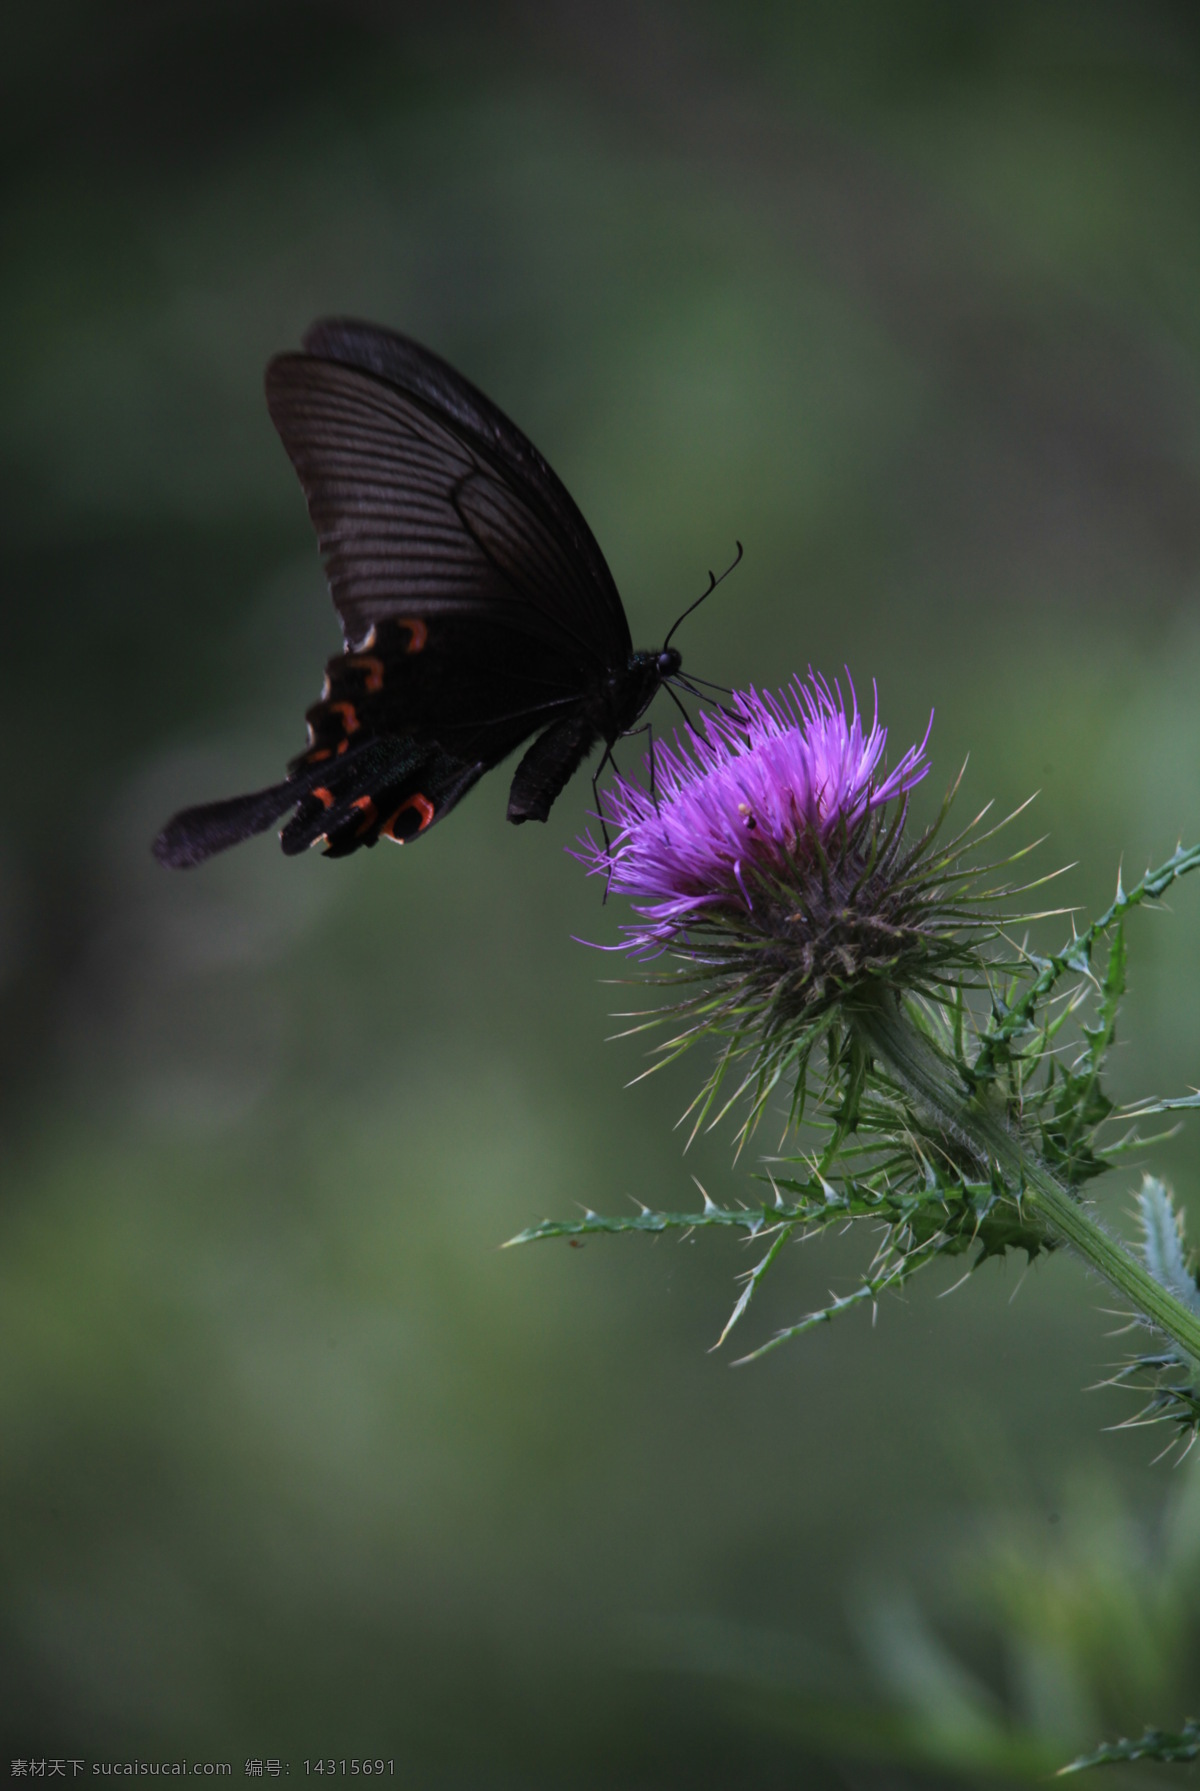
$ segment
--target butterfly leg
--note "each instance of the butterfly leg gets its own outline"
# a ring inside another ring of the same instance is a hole
[[[690,716],[685,706],[676,693],[671,683],[667,683],[665,687],[682,714],[690,732],[695,732]]]
[[[647,762],[649,770],[649,792],[657,813],[659,806],[656,782],[655,739],[652,720],[647,720],[643,727],[631,732],[638,734],[646,734],[648,738],[648,747]]]
[[[599,784],[606,765],[611,765],[615,773],[619,775],[612,749],[611,743],[606,743],[605,750],[592,778],[592,787],[595,813],[600,822],[606,855],[609,860],[609,864],[602,901],[602,905],[606,905],[610,889],[612,872],[611,859],[611,844],[601,801]]]

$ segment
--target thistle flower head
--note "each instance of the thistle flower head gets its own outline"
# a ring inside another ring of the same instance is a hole
[[[937,996],[979,962],[963,933],[981,921],[964,903],[958,842],[934,849],[940,820],[914,843],[904,841],[908,794],[927,773],[927,734],[888,770],[877,709],[868,727],[853,692],[810,673],[777,695],[746,691],[667,746],[656,743],[646,785],[618,777],[602,796],[604,836],[581,838],[576,856],[615,893],[630,896],[637,920],[624,926],[622,948],[638,959],[669,956],[691,989],[672,1011],[692,1022],[666,1049],[672,1055],[703,1033],[726,1036],[722,1064],[749,1052],[756,1107],[791,1062],[800,1088],[808,1054],[843,1005],[884,988]]]
[[[593,873],[604,875],[612,892],[631,895],[643,922],[627,929],[631,949],[648,954],[678,940],[690,921],[722,911],[749,918],[779,883],[827,853],[834,836],[852,834],[871,811],[906,793],[926,775],[925,740],[908,750],[890,774],[881,769],[887,736],[876,715],[865,729],[851,683],[849,706],[840,689],[811,674],[807,684],[796,678],[781,694],[737,693],[730,711],[702,716],[700,732],[689,727],[682,745],[654,748],[653,791],[619,777],[605,796],[606,818],[617,830],[612,847],[587,837],[580,855]]]

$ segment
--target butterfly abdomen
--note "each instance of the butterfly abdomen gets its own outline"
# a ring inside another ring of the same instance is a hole
[[[570,715],[538,736],[521,760],[513,777],[507,811],[507,819],[516,825],[531,819],[545,822],[555,800],[600,737],[599,731],[585,715]]]
[[[585,694],[579,708],[540,734],[519,762],[511,787],[507,814],[510,822],[519,823],[532,819],[546,822],[552,805],[574,773],[601,739],[610,748],[633,728],[674,666],[664,666],[662,653],[640,652],[631,654],[621,670],[608,673]]]

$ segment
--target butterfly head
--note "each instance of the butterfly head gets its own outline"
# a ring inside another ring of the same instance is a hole
[[[665,646],[655,657],[655,663],[660,681],[665,682],[674,677],[679,673],[682,663],[682,657],[679,650]]]

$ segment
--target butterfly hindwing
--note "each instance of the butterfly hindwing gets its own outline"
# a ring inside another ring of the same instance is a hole
[[[461,760],[483,759],[490,767],[539,727],[549,725],[578,703],[573,691],[562,683],[557,657],[539,641],[528,641],[503,679],[495,674],[511,649],[511,633],[494,620],[479,621],[451,615],[425,622],[417,617],[397,617],[373,627],[356,647],[328,662],[323,697],[306,712],[311,744],[293,766],[310,765],[347,752],[352,744],[383,736],[430,739]]]
[[[360,848],[373,846],[383,837],[401,844],[418,837],[446,815],[488,767],[483,762],[465,762],[434,744],[389,737],[366,744],[354,753],[330,759],[325,775],[304,794],[280,836],[284,853],[291,856],[322,842],[327,856],[340,857]]]

